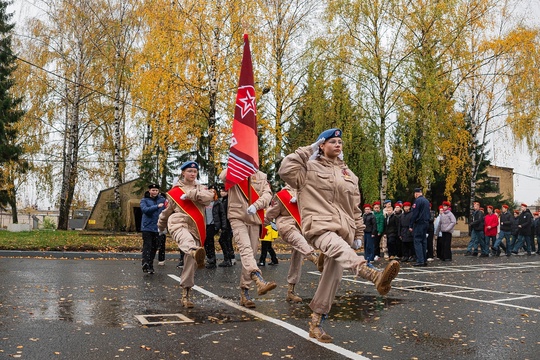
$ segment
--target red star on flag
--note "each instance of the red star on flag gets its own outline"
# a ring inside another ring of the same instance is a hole
[[[253,111],[253,114],[256,115],[255,92],[253,86],[246,85],[248,86],[243,86],[238,89],[238,100],[236,104],[241,110],[241,117],[244,118],[248,112]]]

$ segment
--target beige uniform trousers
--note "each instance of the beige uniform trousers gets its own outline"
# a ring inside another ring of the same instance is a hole
[[[300,280],[303,258],[314,252],[313,247],[309,245],[307,241],[298,229],[295,228],[282,234],[282,239],[286,242],[292,246],[291,261],[288,273],[287,280],[289,284],[297,284]]]
[[[313,239],[312,245],[320,250],[325,255],[324,268],[316,291],[310,305],[313,312],[321,314],[328,314],[339,286],[344,269],[354,269],[365,259],[361,256],[358,256],[355,251],[345,240],[333,232],[327,232]]]
[[[230,219],[231,226],[233,233],[233,238],[236,242],[239,253],[241,257],[242,271],[240,278],[240,287],[242,288],[249,289],[252,283],[251,277],[251,273],[255,271],[260,271],[255,260],[255,255],[258,251],[259,243],[260,225],[247,225],[242,220]]]
[[[194,280],[195,272],[197,265],[195,259],[189,254],[191,250],[195,249],[201,246],[200,241],[195,239],[186,227],[180,227],[171,234],[172,238],[177,244],[180,250],[186,254],[184,257],[184,264],[181,275],[181,279],[180,283],[181,287],[188,287],[190,288],[194,286]]]

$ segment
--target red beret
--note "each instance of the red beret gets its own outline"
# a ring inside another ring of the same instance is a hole
[[[536,216],[540,215],[538,212],[534,212],[533,215]]]
[[[442,205],[445,206],[446,206],[450,207],[451,205],[452,204],[448,201],[443,201]]]
[[[371,205],[369,204],[364,204],[363,208],[365,209],[366,208],[371,208]]]
[[[403,204],[404,208],[405,206],[409,206],[410,208],[411,204],[410,202],[404,202]]]
[[[518,210],[514,210],[514,213],[519,214],[520,211]]]
[[[475,201],[474,203],[473,201],[473,204],[477,204],[480,205],[480,203]]]
[[[508,205],[504,204],[503,203],[502,207],[508,209]]]
[[[495,209],[495,211],[498,215],[501,211],[500,209]]]
[[[489,208],[493,209],[493,206],[492,205],[488,205],[487,208]]]
[[[526,207],[528,206],[524,203],[522,203],[521,206]]]
[[[382,204],[379,202],[381,201],[375,201],[373,204],[373,206]]]
[[[438,209],[441,210],[443,209],[443,205],[440,205]]]

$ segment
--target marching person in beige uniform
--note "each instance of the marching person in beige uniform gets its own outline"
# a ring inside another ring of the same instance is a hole
[[[313,248],[302,235],[300,226],[301,220],[296,198],[296,190],[287,185],[275,195],[271,205],[268,209],[265,215],[265,223],[269,223],[275,219],[278,230],[282,239],[292,246],[291,261],[287,278],[288,284],[287,301],[298,303],[303,299],[295,293],[295,286],[300,280],[302,266],[302,262],[304,258],[314,263],[322,273],[322,262],[319,269],[319,257]]]
[[[185,253],[183,270],[181,274],[182,300],[182,305],[187,308],[195,306],[191,300],[190,291],[194,284],[195,267],[204,269],[205,251],[203,246],[206,233],[205,208],[214,198],[214,192],[207,189],[196,181],[199,167],[197,163],[192,161],[186,161],[180,168],[182,172],[179,180],[167,194],[168,203],[166,209],[161,212],[158,222],[158,229],[160,234],[164,234],[167,230],[178,245],[179,249]]]
[[[228,216],[233,233],[233,238],[237,245],[241,257],[242,267],[240,282],[241,293],[240,300],[240,305],[250,308],[255,308],[255,304],[253,300],[249,295],[249,291],[252,281],[255,281],[259,295],[263,295],[277,286],[275,282],[269,282],[265,281],[255,259],[259,244],[259,238],[264,219],[264,211],[268,206],[272,198],[272,193],[267,180],[267,175],[258,170],[255,174],[251,175],[251,189],[249,189],[248,178],[228,189]],[[222,181],[226,180],[227,168],[219,175]],[[251,191],[251,203],[248,203],[248,191]]]
[[[344,269],[350,269],[358,276],[372,281],[381,295],[387,294],[391,287],[391,282],[399,273],[399,262],[391,260],[383,271],[367,266],[364,258],[357,255],[352,246],[355,241],[362,238],[364,226],[358,206],[361,202],[357,177],[347,166],[342,159],[342,132],[338,129],[329,129],[320,134],[316,142],[310,146],[300,147],[293,153],[285,157],[279,170],[280,177],[298,191],[297,198],[302,220],[302,228],[304,236],[313,247],[319,249],[325,255],[324,268],[317,289],[309,307],[313,310],[309,326],[309,335],[321,342],[329,343],[334,339],[324,331],[321,324],[329,312],[340,282]]]

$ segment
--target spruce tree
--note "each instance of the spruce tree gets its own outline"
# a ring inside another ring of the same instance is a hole
[[[16,124],[25,113],[19,109],[22,99],[14,96],[12,93],[12,88],[15,84],[14,73],[16,69],[16,64],[17,58],[12,49],[12,33],[14,26],[10,21],[12,17],[13,13],[7,13],[7,8],[10,2],[6,1],[0,1],[0,185],[0,205],[10,204],[15,217],[13,217],[15,223],[17,222],[16,209],[15,187],[11,179],[8,175],[7,167],[17,165],[22,169],[27,169],[26,162],[20,159],[22,153],[22,149],[21,145],[17,143],[17,131]]]

